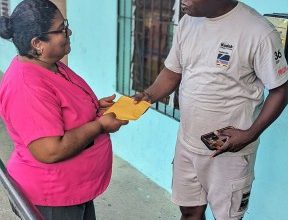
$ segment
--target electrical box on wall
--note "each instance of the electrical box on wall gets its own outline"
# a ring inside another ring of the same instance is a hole
[[[272,14],[264,14],[264,15],[276,28],[279,31],[282,41],[284,47],[286,60],[288,61],[288,14],[280,13],[274,13]]]

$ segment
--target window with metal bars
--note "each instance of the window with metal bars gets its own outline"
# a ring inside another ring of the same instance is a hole
[[[172,44],[174,30],[178,23],[179,19],[180,0],[118,0],[118,28],[117,71],[117,91],[122,94],[130,96],[145,89],[154,82],[159,73],[164,66],[164,61],[168,54]],[[155,109],[179,121],[178,89],[176,92],[153,105]]]
[[[8,17],[10,13],[9,14],[10,10],[10,0],[0,0],[0,16],[6,16]]]

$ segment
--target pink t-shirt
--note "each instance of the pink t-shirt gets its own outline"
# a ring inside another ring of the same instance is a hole
[[[14,145],[14,150],[8,163],[7,169],[11,176],[17,181],[33,204],[45,206],[67,206],[79,204],[93,199],[104,191],[107,187],[110,181],[112,168],[112,148],[110,139],[108,134],[100,134],[94,141],[94,145],[88,148],[73,158],[60,162],[52,164],[47,164],[37,161],[32,155],[29,150],[28,145],[33,141],[40,138],[50,136],[63,136],[66,131],[80,126],[86,123],[97,119],[98,100],[94,93],[81,77],[77,75],[63,63],[58,62],[58,66],[64,77],[33,63],[20,61],[15,57],[3,77],[0,89],[0,112]]]

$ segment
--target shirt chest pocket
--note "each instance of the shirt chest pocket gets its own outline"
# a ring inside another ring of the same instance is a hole
[[[185,44],[181,46],[181,55],[180,59],[181,65],[185,68],[196,68],[205,65],[207,65],[207,56],[206,49],[201,47],[199,46],[201,45],[193,44]]]
[[[184,68],[218,68],[225,71],[229,69],[233,57],[232,56],[232,52],[234,51],[227,51],[227,52],[219,50],[219,46],[211,47],[210,43],[209,45],[208,45],[197,43],[193,43],[193,44],[182,46],[181,55],[181,63]]]

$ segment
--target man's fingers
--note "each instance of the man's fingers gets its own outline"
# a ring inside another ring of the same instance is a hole
[[[138,102],[142,100],[142,96],[136,95],[134,95],[133,98],[136,102]]]
[[[136,94],[133,96],[132,97],[135,101],[137,103],[141,101],[146,101],[150,103],[152,102],[151,96],[146,92],[143,92]]]
[[[219,131],[219,135],[226,136],[232,137],[231,136],[233,135],[233,131],[236,130],[234,128],[230,128],[228,129],[224,129],[226,130]]]
[[[145,99],[145,94],[143,93],[140,93],[136,94],[133,96],[132,97],[137,103]]]
[[[211,156],[213,158],[223,153],[227,152],[228,148],[229,148],[229,144],[226,142],[223,146],[216,150]]]

